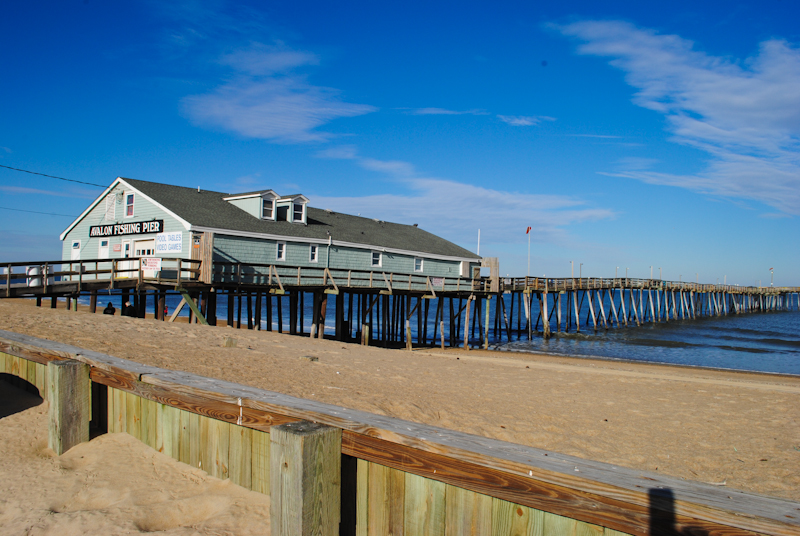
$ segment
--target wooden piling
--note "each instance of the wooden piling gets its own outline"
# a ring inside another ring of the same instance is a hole
[[[50,404],[49,409],[49,422],[48,445],[56,454],[60,455],[79,443],[89,441],[89,425],[91,418],[91,392],[90,369],[89,365],[73,360],[50,361],[47,365],[47,398]]]
[[[341,429],[304,421],[300,421],[271,427],[270,432],[270,515],[271,535],[276,536],[338,536],[339,531],[341,496]]]

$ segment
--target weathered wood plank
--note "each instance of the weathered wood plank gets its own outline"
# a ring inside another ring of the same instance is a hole
[[[404,513],[405,473],[377,464],[371,463],[369,467],[368,498],[368,534],[372,536],[389,534],[400,536],[404,535]]]
[[[47,389],[47,369],[46,365],[36,363],[36,381],[35,385],[40,395],[44,400],[48,400]]]
[[[252,448],[251,429],[235,425],[230,425],[229,440],[229,477],[232,482],[246,488],[250,489],[251,485],[252,465]]]
[[[590,524],[580,522],[571,518],[551,513],[543,513],[543,526],[544,534],[558,536],[603,536],[604,530],[602,527]],[[677,535],[682,533],[678,530]]]
[[[126,417],[125,424],[125,432],[138,439],[141,439],[141,397],[129,392],[125,394]]]
[[[404,536],[444,536],[445,528],[445,484],[409,473],[405,473],[404,526]]]
[[[372,464],[362,459],[357,459],[357,480],[356,503],[356,536],[368,536],[368,527],[369,519],[368,515],[369,507],[369,471]]]
[[[295,421],[300,419],[257,410],[247,407],[241,407],[236,404],[184,393],[180,390],[163,387],[142,381],[138,381],[99,369],[91,369],[92,381],[117,388],[160,403],[169,405],[177,408],[234,424],[240,422],[243,426],[264,431],[268,431],[272,425]]]
[[[251,430],[251,484],[250,488],[254,491],[268,495],[270,491],[270,437],[268,433],[257,430]]]
[[[490,534],[499,534],[492,531],[492,521],[493,517],[492,510],[492,497],[453,486],[447,484],[446,488],[445,523],[445,536],[480,536]]]
[[[491,535],[496,536],[568,536],[560,533],[550,533],[544,532],[543,515],[542,511],[499,499],[494,499],[492,503],[492,526]]]

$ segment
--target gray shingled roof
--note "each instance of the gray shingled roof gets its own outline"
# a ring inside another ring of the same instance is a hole
[[[481,259],[477,255],[453,243],[414,226],[381,221],[308,207],[307,226],[283,221],[266,221],[255,217],[223,199],[237,194],[229,194],[145,181],[123,178],[129,184],[193,225],[235,231],[273,234],[282,236],[328,240],[328,230],[335,241],[365,244],[381,248],[390,248],[455,257]]]

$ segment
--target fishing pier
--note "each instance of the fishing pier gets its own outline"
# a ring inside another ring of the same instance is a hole
[[[629,278],[499,278],[496,259],[483,259],[492,272],[489,277],[481,277],[479,268],[473,269],[472,277],[437,277],[395,272],[216,261],[204,263],[195,259],[169,259],[127,258],[3,263],[0,298],[35,298],[40,307],[45,300],[54,309],[60,299],[66,300],[66,307],[77,310],[78,298],[89,296],[89,310],[94,313],[100,296],[119,296],[122,304],[130,300],[138,316],[144,318],[149,304],[156,320],[174,321],[185,306],[189,309],[189,322],[270,331],[389,347],[439,346],[444,347],[487,347],[491,343],[541,336],[547,338],[563,333],[606,330],[714,316],[800,309],[800,287],[750,287]],[[171,315],[164,314],[167,294],[179,294],[182,299]],[[224,309],[224,318],[218,318],[219,309]],[[332,315],[334,324],[325,326]]]

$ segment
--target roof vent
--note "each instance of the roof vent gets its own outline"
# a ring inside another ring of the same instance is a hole
[[[414,223],[413,225],[414,227],[418,227],[418,223]]]
[[[373,221],[379,223],[380,223],[380,220],[376,218],[373,218]]]
[[[331,214],[334,212],[331,209],[327,208],[323,210],[328,213]]]

